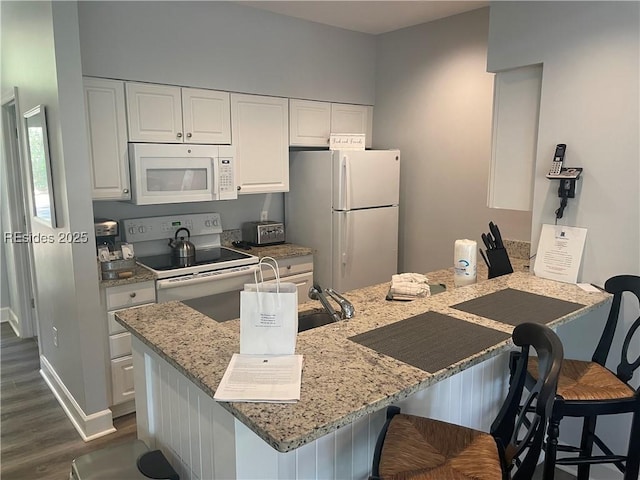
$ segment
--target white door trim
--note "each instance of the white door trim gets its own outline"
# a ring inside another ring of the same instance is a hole
[[[2,135],[6,146],[2,156],[8,179],[7,186],[8,205],[5,211],[8,221],[5,225],[9,232],[27,233],[31,231],[28,199],[26,197],[24,150],[23,145],[24,132],[20,120],[20,110],[17,86],[11,90],[3,92],[1,100],[2,126]],[[16,294],[19,305],[11,305],[13,311],[18,307],[20,314],[17,319],[17,326],[19,337],[24,338],[38,336],[37,305],[35,301],[35,282],[32,244],[28,243],[13,243],[13,256],[6,256],[6,262],[14,262],[13,268],[16,277],[14,284],[17,290]],[[17,139],[12,133],[14,129],[17,133]],[[7,243],[3,238],[3,244]]]

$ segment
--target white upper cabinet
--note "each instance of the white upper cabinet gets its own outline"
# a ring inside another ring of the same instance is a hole
[[[288,145],[289,129],[288,120],[289,116],[288,99],[255,95],[231,94],[231,115],[234,141],[236,152],[236,170],[238,189],[240,194],[255,193],[286,192],[289,188],[289,164]]]
[[[91,170],[91,179],[92,199],[97,200],[129,200],[131,197],[128,159],[127,152],[127,126],[125,110],[124,82],[105,79],[84,77],[84,86],[85,114],[89,144],[89,155]]]
[[[219,144],[231,144],[230,96],[228,92],[215,91],[211,90],[182,88],[183,123],[185,135],[184,141],[188,143]]]
[[[372,142],[372,130],[373,106],[344,104],[294,99],[290,99],[290,136],[289,141],[291,146],[328,146],[330,133],[355,134],[365,134],[366,146],[371,148]]]
[[[126,83],[127,109],[129,123],[129,141],[136,142],[231,144],[229,93],[210,90],[183,88],[172,86],[138,83]]]
[[[328,146],[329,142],[329,136],[331,132],[331,104],[327,102],[312,101],[296,99],[290,99],[289,105],[290,113],[290,134],[289,142],[291,146]]]
[[[133,83],[126,83],[127,109],[129,124],[129,138],[131,142],[169,142],[174,143],[183,141],[181,94],[180,87]]]
[[[331,133],[358,134],[365,134],[366,147],[371,147],[372,143],[372,129],[373,107],[360,105],[339,104],[333,103],[331,106]]]

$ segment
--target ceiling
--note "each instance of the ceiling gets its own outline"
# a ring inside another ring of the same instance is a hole
[[[297,1],[242,1],[238,3],[284,15],[351,30],[371,34],[380,34],[431,21],[488,6],[490,1],[347,1],[326,1],[301,0]]]

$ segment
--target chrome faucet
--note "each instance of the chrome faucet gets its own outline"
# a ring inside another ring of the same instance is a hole
[[[309,291],[309,298],[320,301],[326,311],[336,322],[345,319],[349,319],[353,317],[355,313],[355,309],[351,303],[341,295],[330,288],[324,289],[317,284],[314,284]],[[335,311],[325,294],[327,294],[337,302],[340,306],[342,315]]]
[[[352,304],[344,297],[340,294],[335,291],[331,288],[328,288],[324,291],[330,296],[340,305],[342,313],[342,317],[345,319],[351,319],[355,314],[355,310]]]

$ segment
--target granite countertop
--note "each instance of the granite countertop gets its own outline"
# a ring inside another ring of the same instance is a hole
[[[446,292],[408,302],[385,301],[390,284],[386,283],[349,292],[344,295],[355,305],[356,315],[352,320],[335,323],[300,333],[297,338],[297,352],[304,355],[304,367],[300,401],[294,404],[246,403],[219,403],[274,448],[282,452],[291,451],[365,415],[383,408],[460,371],[512,347],[511,339],[506,340],[436,372],[427,372],[353,342],[350,337],[430,311],[437,312],[511,335],[513,326],[451,308],[457,303],[509,288],[582,304],[583,308],[552,321],[549,325],[558,326],[610,302],[610,295],[603,293],[587,293],[574,285],[545,280],[521,271],[514,264],[515,273],[459,288],[452,287],[452,271],[447,269],[427,274],[431,283],[444,283],[448,287]],[[208,394],[213,396],[233,353],[239,352],[239,319],[219,324],[178,301],[122,311],[115,316],[129,331]],[[310,301],[299,306],[300,311],[318,308],[318,302]]]
[[[308,255],[312,255],[312,249],[298,245],[289,243],[284,244],[259,247],[251,247],[251,250],[238,249],[226,244],[223,246],[242,252],[257,256],[261,258],[267,256],[274,258],[277,260]],[[125,279],[111,280],[100,280],[100,287],[104,288],[150,281],[154,281],[156,278],[154,273],[146,268],[138,264],[135,268],[133,276]],[[98,263],[98,269],[100,268]]]
[[[235,248],[230,245],[224,245],[230,248],[242,252],[258,256],[260,258],[267,257],[271,257],[277,260],[288,258],[310,255],[314,254],[311,248],[310,248],[290,243],[283,243],[285,244],[271,245],[267,246],[251,247],[251,250],[246,250]]]
[[[138,264],[135,265],[133,276],[128,278],[112,280],[100,280],[100,288],[106,288],[118,286],[138,283],[150,281],[155,281],[156,278],[154,273],[146,268]],[[99,277],[101,274],[100,267],[98,263],[98,270]]]

